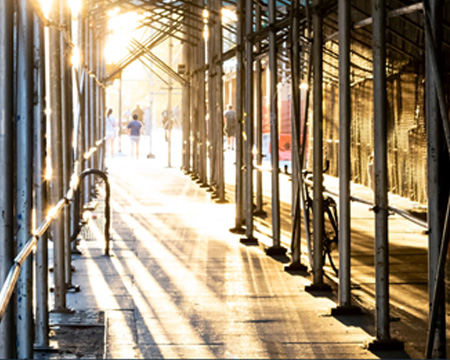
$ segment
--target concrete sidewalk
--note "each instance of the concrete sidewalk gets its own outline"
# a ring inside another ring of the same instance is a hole
[[[267,257],[260,247],[245,247],[239,243],[239,237],[228,232],[234,221],[234,204],[216,205],[210,201],[210,195],[175,168],[165,168],[164,160],[135,160],[117,156],[108,163],[113,195],[112,202],[113,220],[112,224],[113,256],[109,258],[102,256],[103,239],[82,242],[83,256],[73,261],[78,270],[74,275],[74,283],[81,284],[81,293],[68,294],[68,305],[79,311],[104,311],[106,321],[105,358],[368,358],[407,357],[406,353],[375,354],[367,351],[360,345],[371,338],[373,320],[369,314],[357,317],[335,318],[328,315],[334,303],[329,295],[311,295],[303,290],[310,282],[307,277],[288,275],[279,262],[287,260]]]

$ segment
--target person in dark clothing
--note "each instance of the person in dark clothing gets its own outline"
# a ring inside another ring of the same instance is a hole
[[[143,126],[141,122],[137,120],[139,119],[137,114],[133,114],[132,118],[134,119],[129,123],[127,127],[129,130],[130,139],[131,143],[131,154],[133,158],[133,154],[137,160],[138,157],[139,159],[139,147],[140,135],[142,131]]]
[[[224,129],[227,137],[228,149],[234,150],[235,146],[236,126],[236,114],[234,110],[233,111],[232,106],[231,104],[226,108],[228,108],[224,113],[224,117],[225,127]]]

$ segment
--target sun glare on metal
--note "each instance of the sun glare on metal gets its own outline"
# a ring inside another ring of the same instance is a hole
[[[232,22],[237,22],[237,15],[235,11],[225,8],[224,7],[221,11],[222,15],[222,22],[225,24],[234,23]]]
[[[80,0],[69,0],[69,4],[71,9],[72,15],[74,16],[78,15],[81,11],[82,5],[82,1]]]
[[[44,16],[48,17],[50,12],[53,1],[54,0],[40,0],[42,10],[44,14]]]
[[[80,53],[78,48],[76,47],[74,47],[72,51],[72,53],[71,62],[74,67],[78,68],[78,67],[80,63]]]
[[[301,83],[300,85],[300,89],[304,90],[308,90],[308,84],[306,83]]]

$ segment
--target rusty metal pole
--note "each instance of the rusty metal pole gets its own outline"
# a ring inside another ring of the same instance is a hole
[[[0,109],[3,109],[0,113],[0,147],[0,172],[3,174],[0,177],[0,210],[3,215],[0,218],[0,286],[2,286],[13,263],[14,256],[13,247],[13,133],[13,88],[14,84],[13,79],[13,74],[14,44],[13,37],[14,15],[14,2],[7,0],[0,0]],[[16,355],[14,353],[15,335],[15,324],[13,316],[13,304],[11,302],[7,310],[0,323],[0,358],[12,358]]]

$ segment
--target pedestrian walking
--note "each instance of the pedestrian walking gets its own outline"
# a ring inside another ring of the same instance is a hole
[[[224,113],[224,121],[225,125],[224,130],[227,137],[227,145],[228,149],[234,150],[235,148],[236,125],[236,114],[231,104],[227,106],[227,110]]]
[[[139,158],[139,147],[140,137],[143,127],[142,123],[138,120],[138,115],[133,113],[132,117],[132,121],[126,126],[129,130],[130,139],[131,145],[131,155],[137,159]]]
[[[108,109],[107,114],[105,121],[105,132],[109,153],[111,157],[114,155],[114,140],[115,142],[117,124],[116,120],[112,113],[114,113],[113,112],[112,108]]]

